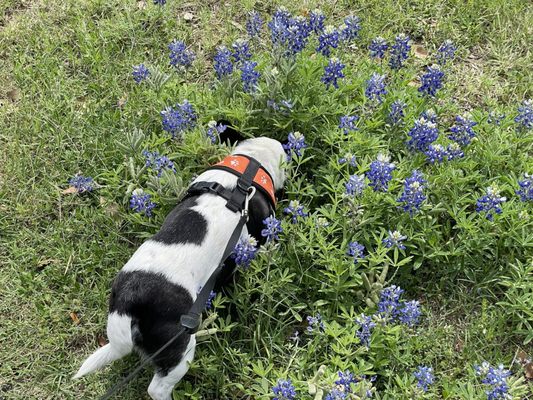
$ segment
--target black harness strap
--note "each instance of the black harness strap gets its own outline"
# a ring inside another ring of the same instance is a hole
[[[227,200],[231,198],[233,192],[227,189],[222,185],[216,182],[198,182],[190,186],[185,197],[189,197],[195,195],[204,194],[202,193],[210,192],[219,196]]]

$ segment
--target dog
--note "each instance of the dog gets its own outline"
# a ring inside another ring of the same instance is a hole
[[[232,211],[226,207],[227,200],[211,192],[189,195],[169,213],[159,232],[143,243],[124,266],[115,279],[112,287],[107,325],[108,343],[88,357],[74,377],[79,378],[125,356],[134,350],[144,356],[151,356],[177,333],[181,316],[189,311],[200,289],[219,265],[226,246],[240,218],[240,213]],[[153,400],[171,400],[172,389],[185,375],[194,356],[196,340],[194,335],[183,334],[164,351],[152,360],[156,372],[147,390]],[[257,160],[270,176],[275,190],[278,194],[283,188],[285,177],[282,162],[287,158],[280,142],[266,137],[260,137],[238,141],[232,154],[240,154]],[[260,233],[264,227],[262,221],[274,212],[268,198],[262,191],[257,190],[249,202],[249,219],[242,231],[242,235],[250,233],[261,245],[265,240]],[[193,182],[216,182],[231,190],[235,188],[238,177],[232,173],[221,169],[209,169],[198,176]]]

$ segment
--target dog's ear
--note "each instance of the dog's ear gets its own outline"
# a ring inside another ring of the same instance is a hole
[[[240,141],[245,140],[245,137],[232,126],[232,123],[226,120],[219,120],[216,125],[222,124],[228,127],[219,135],[220,139],[220,143],[228,144],[232,146],[236,144],[236,143]]]

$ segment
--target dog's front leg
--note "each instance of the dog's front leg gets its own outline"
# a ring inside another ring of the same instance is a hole
[[[155,374],[148,388],[148,393],[153,400],[172,400],[172,392],[174,387],[183,377],[187,372],[194,357],[196,341],[195,335],[191,335],[187,348],[185,351],[184,355],[179,363],[165,375],[158,373]]]

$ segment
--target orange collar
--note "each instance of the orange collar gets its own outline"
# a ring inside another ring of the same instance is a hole
[[[239,176],[243,174],[249,163],[248,157],[243,155],[229,155],[220,162],[210,168],[215,168],[225,170]],[[271,177],[264,167],[261,166],[257,172],[253,180],[254,186],[265,194],[271,201],[273,206],[276,207],[276,199],[273,181]]]

